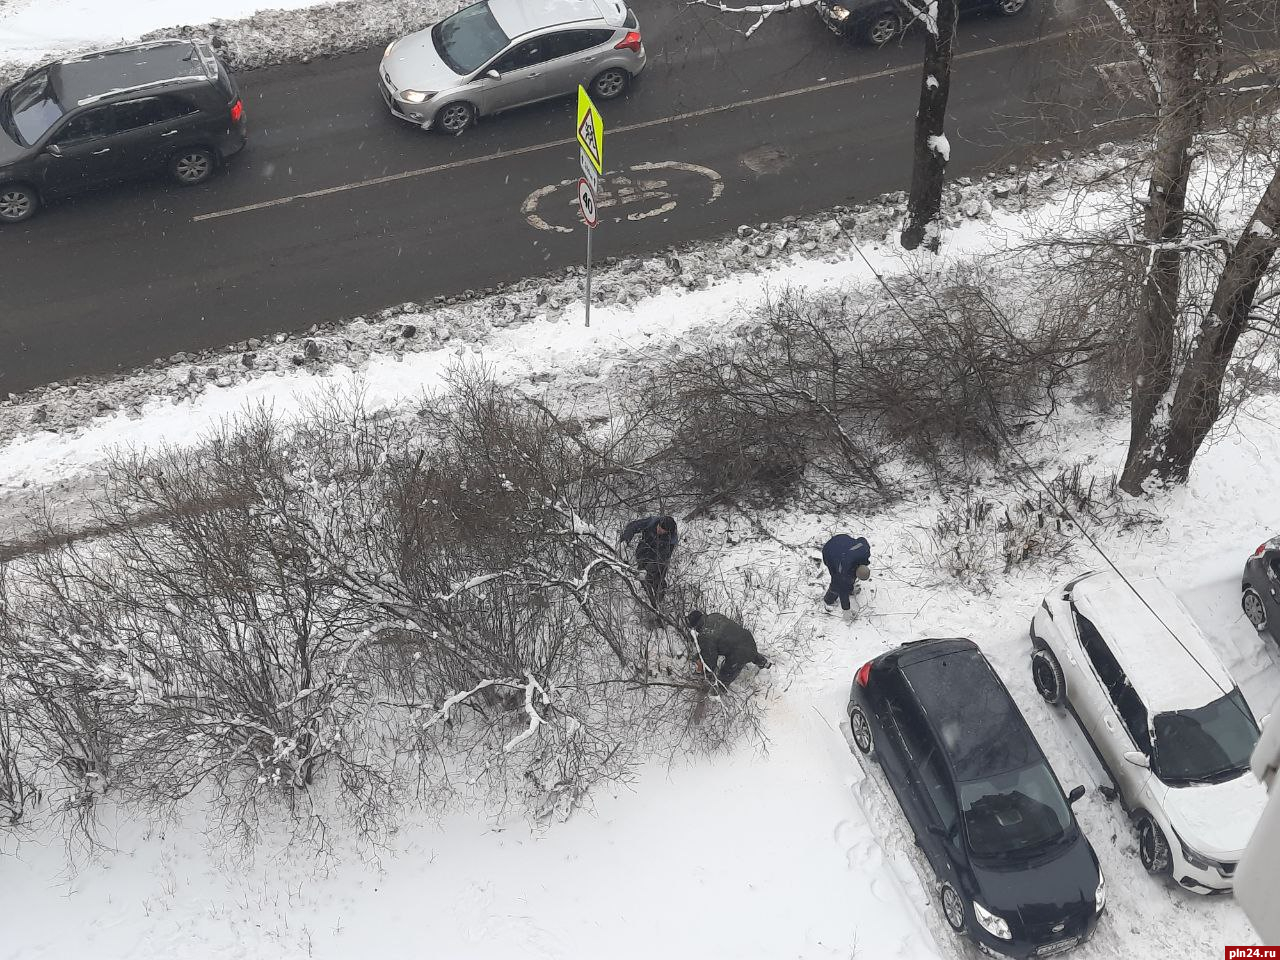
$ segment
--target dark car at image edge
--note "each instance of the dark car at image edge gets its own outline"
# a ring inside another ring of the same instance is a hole
[[[1021,958],[1050,956],[1069,950],[1091,938],[1107,899],[1096,855],[1070,809],[1085,791],[1079,786],[1067,797],[1021,713],[979,647],[969,639],[930,639],[911,642],[870,660],[857,671],[847,707],[852,739],[860,752],[877,760],[934,872],[944,917],[955,932],[968,935],[987,955]]]
[[[837,35],[878,46],[885,44],[901,34],[911,22],[914,15],[905,0],[817,0],[815,7],[821,20]],[[960,14],[991,12],[1005,16],[1015,16],[1025,9],[1028,0],[958,0]]]
[[[34,70],[0,94],[0,224],[29,220],[46,201],[150,173],[167,172],[179,185],[192,186],[206,181],[222,162],[242,150],[247,138],[244,108],[232,75],[207,44],[181,40],[162,40],[116,48],[49,64]]]

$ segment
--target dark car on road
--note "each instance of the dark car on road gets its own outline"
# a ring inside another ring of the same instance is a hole
[[[914,18],[911,7],[903,0],[817,0],[815,7],[823,22],[837,35],[879,46],[889,42],[904,31]],[[1006,16],[1017,15],[1027,6],[1027,0],[958,0],[961,14],[987,11]],[[917,0],[922,7],[925,0]]]
[[[1270,539],[1259,546],[1246,562],[1242,580],[1242,607],[1246,616],[1258,631],[1267,633],[1275,643],[1280,644],[1280,535]]]
[[[878,761],[936,875],[944,917],[955,932],[968,934],[987,954],[1019,958],[1048,956],[1071,949],[1091,937],[1105,902],[1105,886],[1094,851],[1077,824],[1070,806],[1086,792],[1079,785],[1066,797],[1043,752],[1008,691],[976,644],[967,639],[931,639],[907,643],[864,664],[856,673],[847,707],[852,738],[860,752]]]
[[[191,187],[208,179],[220,163],[241,150],[247,140],[244,108],[231,74],[207,44],[184,41],[159,41],[117,48],[40,67],[0,93],[0,222],[16,223],[31,218],[45,201],[147,173],[166,171],[179,184]]]

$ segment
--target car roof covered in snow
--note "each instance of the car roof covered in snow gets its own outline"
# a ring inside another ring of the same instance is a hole
[[[499,25],[508,36],[515,39],[525,34],[550,27],[577,22],[603,20],[613,27],[620,26],[625,18],[625,6],[612,0],[523,0],[489,0],[489,9]]]
[[[966,781],[998,775],[1042,760],[1042,755],[1020,712],[982,652],[968,640],[963,647],[952,641],[922,650],[925,655],[902,664],[901,668],[929,725],[941,744],[957,780]]]
[[[1236,685],[1197,623],[1173,593],[1157,577],[1129,577],[1127,581],[1114,571],[1102,571],[1078,581],[1072,590],[1072,599],[1081,614],[1091,621],[1105,639],[1134,689],[1138,692],[1151,713],[1195,709],[1222,697]]]

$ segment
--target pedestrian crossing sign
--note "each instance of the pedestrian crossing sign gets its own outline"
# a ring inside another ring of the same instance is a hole
[[[598,173],[603,173],[603,151],[604,125],[600,114],[583,87],[579,84],[576,131],[576,136],[582,150]]]

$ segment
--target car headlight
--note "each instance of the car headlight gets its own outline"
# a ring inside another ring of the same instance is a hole
[[[973,906],[975,917],[980,925],[988,932],[998,938],[1008,940],[1012,939],[1011,931],[1006,920],[990,912],[975,900]]]
[[[850,12],[846,7],[839,5],[833,5],[831,8],[831,14],[833,18],[838,21],[843,21],[849,18]]]
[[[1176,835],[1184,858],[1192,865],[1202,870],[1207,870],[1217,865],[1208,858],[1201,855],[1193,849],[1188,846],[1182,838]]]
[[[422,103],[434,96],[436,92],[428,92],[409,90],[403,90],[398,94],[401,98],[410,103]]]
[[[1099,913],[1104,909],[1106,902],[1106,890],[1105,879],[1100,871],[1098,884],[1095,893],[1095,913]]]

